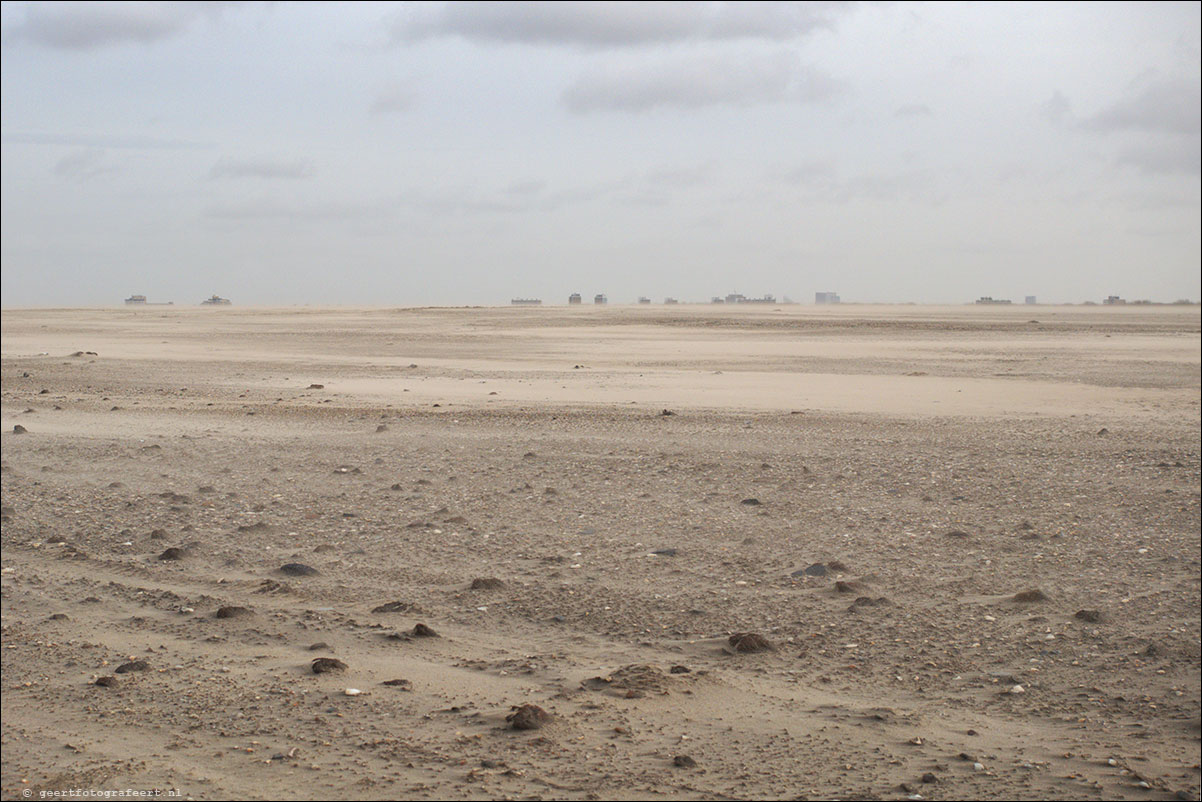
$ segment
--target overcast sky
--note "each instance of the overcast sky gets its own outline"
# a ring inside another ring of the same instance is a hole
[[[770,293],[812,303],[814,291],[837,291],[847,300],[961,303],[982,295],[1053,302],[1095,301],[1110,294],[1167,301],[1200,297],[1200,3],[690,3],[326,4],[308,3],[4,3],[2,7],[2,253],[4,306],[116,304],[132,292],[191,305],[216,292],[240,304],[492,304],[522,295],[562,304],[570,292],[607,293],[612,302]]]

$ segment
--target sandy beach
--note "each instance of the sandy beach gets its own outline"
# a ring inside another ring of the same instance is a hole
[[[299,799],[1198,799],[1200,788],[1200,307],[627,306],[608,307],[391,309],[239,308],[5,309],[2,322],[3,590],[3,798],[21,799],[74,789],[177,791],[180,798]]]

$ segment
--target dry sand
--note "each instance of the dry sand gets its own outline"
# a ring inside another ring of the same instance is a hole
[[[1198,799],[1200,750],[1199,308],[763,308],[5,310],[3,317],[3,797],[80,789],[174,789],[191,798],[652,798]],[[315,675],[314,658],[337,658],[346,668]],[[317,569],[311,576],[280,572],[292,562]],[[414,637],[420,623],[440,637]]]

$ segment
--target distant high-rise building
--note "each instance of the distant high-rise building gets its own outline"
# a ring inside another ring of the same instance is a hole
[[[651,304],[650,298],[642,296],[638,297],[638,303],[643,305],[647,305]]]
[[[995,299],[989,296],[981,296],[975,303],[979,305],[1003,305],[1010,304],[1013,302],[1008,299]]]
[[[1116,295],[1111,295],[1106,298],[1103,302],[1103,304],[1108,305],[1126,305],[1126,300]]]
[[[602,305],[607,304],[607,295],[599,293],[594,296],[594,305]]]
[[[582,296],[578,293],[572,293],[569,297],[569,301],[568,301],[570,305],[578,305],[582,303]]]
[[[1033,295],[1025,296],[1025,305],[1037,305],[1037,297]]]
[[[127,305],[145,305],[147,302],[147,297],[144,295],[132,295],[123,302]]]
[[[815,304],[838,304],[841,300],[839,295],[834,292],[815,292]]]
[[[667,297],[663,300],[665,305],[672,305],[680,303],[676,298],[671,297]]]

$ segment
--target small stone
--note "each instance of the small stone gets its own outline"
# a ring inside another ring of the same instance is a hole
[[[176,547],[170,547],[163,551],[158,557],[159,560],[164,561],[174,561],[183,559],[185,555],[184,549]]]
[[[362,690],[355,688],[346,688],[344,691],[344,695],[349,696],[355,696],[360,695],[364,692]]]
[[[686,666],[682,665],[674,665],[670,667],[669,672],[671,674],[682,674],[691,673],[691,669]]]
[[[924,783],[937,783],[937,778],[935,774],[927,772],[923,774],[921,780]]]
[[[379,605],[371,610],[372,613],[403,613],[413,611],[414,605],[410,603],[402,601],[395,601]]]
[[[112,676],[103,676],[97,678],[93,683],[95,686],[109,688],[117,687],[119,683],[116,677]]]
[[[693,758],[687,755],[676,755],[673,759],[673,765],[682,768],[697,768],[697,763]]]
[[[289,563],[281,566],[278,570],[282,574],[292,576],[313,576],[319,573],[316,568],[300,563]]]
[[[29,431],[23,426],[19,424],[15,424],[13,428],[13,434],[24,434]]]
[[[323,641],[314,643],[308,647],[309,652],[310,651],[329,650],[330,648],[326,642]]]
[[[664,417],[670,416],[674,416],[676,413],[668,409],[663,409],[660,414]]]
[[[435,638],[440,637],[438,633],[424,623],[417,623],[410,634],[414,637],[422,637]]]
[[[649,553],[653,555],[662,556],[677,556],[678,552],[676,548],[662,548],[653,550]]]
[[[540,729],[551,720],[551,715],[539,706],[530,703],[519,706],[515,706],[510,714],[506,717],[506,721],[510,723],[511,727],[516,730],[529,730]]]
[[[1048,596],[1040,589],[1031,589],[1016,593],[1012,598],[1013,602],[1024,603],[1028,603],[1039,602],[1048,600]]]
[[[979,762],[974,762],[973,767],[974,771],[978,771],[979,772],[984,771],[985,768],[983,764]]]
[[[815,563],[792,573],[793,577],[806,576],[814,576],[819,577],[826,576],[828,572],[827,566],[821,563]]]
[[[474,578],[470,586],[470,590],[487,590],[503,588],[505,584],[502,580],[491,577]]]
[[[1026,689],[1020,684],[1014,684],[1006,693],[1017,695],[1015,694],[1021,694],[1026,692]]]
[[[243,617],[252,615],[252,611],[248,608],[243,606],[223,606],[215,612],[214,617],[220,619],[225,619]]]
[[[762,503],[756,498],[744,498],[740,503],[747,506],[758,506]]]
[[[728,639],[728,643],[731,650],[736,653],[755,653],[767,651],[775,651],[775,648],[767,638],[757,633],[734,633]]]
[[[344,662],[335,658],[323,657],[314,659],[311,664],[311,669],[314,674],[318,674],[344,671],[349,667]]]
[[[387,680],[380,683],[383,685],[393,687],[397,687],[403,690],[411,690],[412,688],[410,680],[398,678],[396,679]]]
[[[134,660],[120,665],[115,669],[115,673],[120,674],[135,672],[141,672],[149,670],[149,664],[143,660]]]
[[[316,383],[311,383],[307,389],[324,389],[324,385]]]
[[[1100,611],[1094,610],[1083,609],[1076,612],[1073,616],[1077,619],[1091,623],[1100,623],[1103,617]]]

